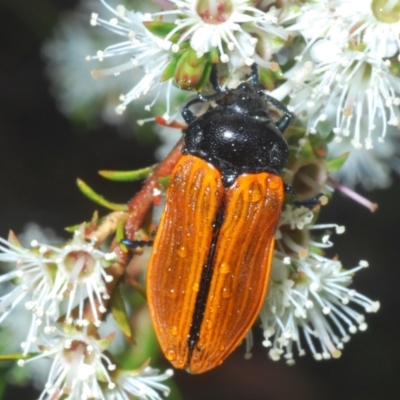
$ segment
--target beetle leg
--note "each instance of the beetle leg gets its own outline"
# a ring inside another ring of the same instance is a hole
[[[152,246],[154,242],[153,240],[133,240],[123,239],[119,242],[122,244],[133,249],[146,246]]]
[[[200,92],[198,95],[199,99],[203,102],[209,102],[218,100],[224,96],[227,92],[225,91],[221,91],[210,95],[202,95]]]
[[[182,111],[182,115],[185,121],[189,124],[198,117],[189,109],[190,106],[199,102],[206,102],[213,101],[217,100],[225,95],[220,86],[218,78],[218,73],[217,69],[216,64],[212,64],[212,67],[210,77],[210,82],[212,86],[216,93],[211,95],[205,96],[199,93],[198,92],[198,97],[188,102],[184,107]]]
[[[284,188],[285,192],[290,194],[291,195],[293,200],[293,204],[298,207],[302,206],[310,209],[317,205],[320,205],[320,198],[325,195],[322,193],[320,193],[314,197],[308,199],[302,200],[301,201],[297,200],[297,194],[291,185],[285,184],[284,183]]]
[[[274,106],[279,110],[284,113],[284,116],[278,120],[275,124],[279,130],[283,133],[287,128],[290,124],[293,117],[292,113],[287,109],[287,107],[278,100],[271,96],[265,93],[264,91],[260,90],[259,93],[270,103]],[[251,66],[251,73],[252,83],[254,87],[259,87],[259,82],[258,67],[254,62]]]
[[[284,116],[277,121],[275,123],[276,126],[280,131],[282,133],[285,131],[290,124],[293,117],[293,115],[283,103],[271,96],[267,94],[262,91],[258,92],[261,93],[266,99],[266,100],[270,103],[280,111],[284,113]]]
[[[187,103],[183,108],[182,112],[182,116],[186,122],[188,124],[189,124],[197,118],[196,114],[192,112],[189,108],[190,106],[194,104],[203,101],[198,98],[195,98]]]

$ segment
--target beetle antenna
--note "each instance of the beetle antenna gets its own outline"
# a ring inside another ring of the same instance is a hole
[[[135,249],[139,247],[150,246],[154,245],[153,244],[153,240],[133,240],[123,239],[119,242],[122,244],[132,249]]]
[[[220,92],[222,91],[221,87],[219,83],[218,72],[217,68],[217,64],[212,64],[210,76],[210,82],[215,92]]]
[[[221,98],[225,95],[226,91],[223,91],[219,83],[217,64],[212,64],[210,76],[209,80],[215,92],[214,94],[208,95],[204,95],[200,93],[198,93],[198,99],[203,102],[207,102],[219,100]]]
[[[254,87],[258,87],[259,85],[259,81],[258,68],[256,63],[253,63],[251,66],[251,73],[252,83]]]

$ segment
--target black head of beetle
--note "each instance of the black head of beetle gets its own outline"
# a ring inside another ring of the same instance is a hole
[[[214,96],[204,97],[200,96],[187,104],[183,111],[183,116],[189,125],[186,131],[183,153],[198,156],[213,165],[221,171],[223,182],[226,187],[231,185],[239,175],[250,173],[268,172],[280,175],[288,159],[288,146],[282,134],[290,123],[292,116],[285,106],[275,99],[267,95],[252,84],[242,83],[236,89],[217,92]],[[189,109],[193,103],[216,100],[217,105],[197,118]],[[272,103],[277,108],[284,113],[283,117],[274,122],[268,110],[268,103]]]

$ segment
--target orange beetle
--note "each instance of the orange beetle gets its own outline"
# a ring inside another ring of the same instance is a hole
[[[274,237],[282,206],[285,186],[280,176],[288,158],[288,146],[282,134],[290,123],[292,116],[285,106],[259,89],[256,71],[253,69],[253,84],[243,83],[235,89],[224,91],[220,89],[214,71],[212,81],[216,94],[209,96],[200,95],[185,106],[182,114],[188,125],[184,139],[183,155],[173,170],[167,193],[166,206],[157,231],[147,277],[147,292],[150,314],[162,349],[167,359],[177,368],[183,368],[192,373],[202,373],[219,365],[241,343],[256,319],[264,301],[268,284],[274,247]],[[217,105],[198,117],[188,109],[193,103],[215,101]],[[268,110],[268,102],[283,112],[283,117],[274,122]]]

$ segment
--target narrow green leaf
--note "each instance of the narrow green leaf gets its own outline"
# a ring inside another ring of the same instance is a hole
[[[28,359],[35,356],[37,354],[35,353],[30,353],[26,355],[24,355],[21,353],[12,353],[8,354],[1,354],[0,357],[0,361],[21,360],[19,359]]]
[[[209,62],[213,64],[216,64],[220,62],[219,52],[217,48],[215,47],[213,47],[208,54],[209,54]]]
[[[160,353],[160,349],[152,324],[148,311],[144,306],[141,309],[136,311],[135,318],[136,319],[135,326],[135,337],[140,346],[130,346],[129,351],[124,356],[122,363],[125,369],[134,369],[139,368],[150,358],[152,361],[152,365],[156,364]]]
[[[3,399],[4,394],[7,387],[7,379],[3,378],[5,377],[3,376],[2,377],[0,380],[0,398]],[[4,373],[4,370],[3,372],[2,376]]]
[[[136,344],[132,334],[132,331],[128,316],[125,307],[124,302],[120,291],[118,287],[113,292],[111,299],[111,311],[114,318],[122,332],[126,338],[131,344]]]
[[[80,223],[78,224],[77,224],[70,226],[64,228],[64,230],[68,232],[73,233],[80,228],[82,224]],[[91,224],[87,222],[86,221],[85,226],[86,228]]]
[[[134,181],[143,179],[148,177],[152,173],[156,166],[157,165],[153,165],[148,167],[136,170],[130,171],[118,171],[102,170],[98,172],[101,176],[107,179],[114,181]]]
[[[102,196],[98,194],[89,187],[85,182],[80,179],[77,179],[77,185],[83,194],[91,200],[100,205],[109,209],[116,211],[128,211],[128,206],[125,204],[121,204],[113,203],[107,200]]]
[[[163,177],[159,177],[157,180],[158,182],[164,190],[168,187],[170,180],[170,176],[167,176]]]
[[[208,63],[205,66],[202,76],[196,86],[196,90],[201,93],[205,86],[209,81],[210,76],[212,68],[212,64]]]
[[[176,68],[179,61],[179,57],[173,57],[166,67],[165,68],[161,76],[160,81],[163,82],[168,80],[174,77]]]
[[[148,22],[144,22],[145,27],[153,34],[161,38],[163,38],[167,36],[177,25],[173,23],[168,22],[156,21],[146,21]]]
[[[327,170],[331,172],[339,170],[343,165],[347,159],[350,153],[348,152],[345,153],[335,158],[328,161],[327,162]]]
[[[128,249],[126,245],[122,244],[121,242],[125,237],[124,224],[121,220],[117,225],[116,233],[115,238],[116,239],[119,246],[124,253],[128,253]]]
[[[8,242],[15,246],[22,248],[23,247],[20,242],[18,238],[12,230],[10,230],[9,233],[8,238]]]

